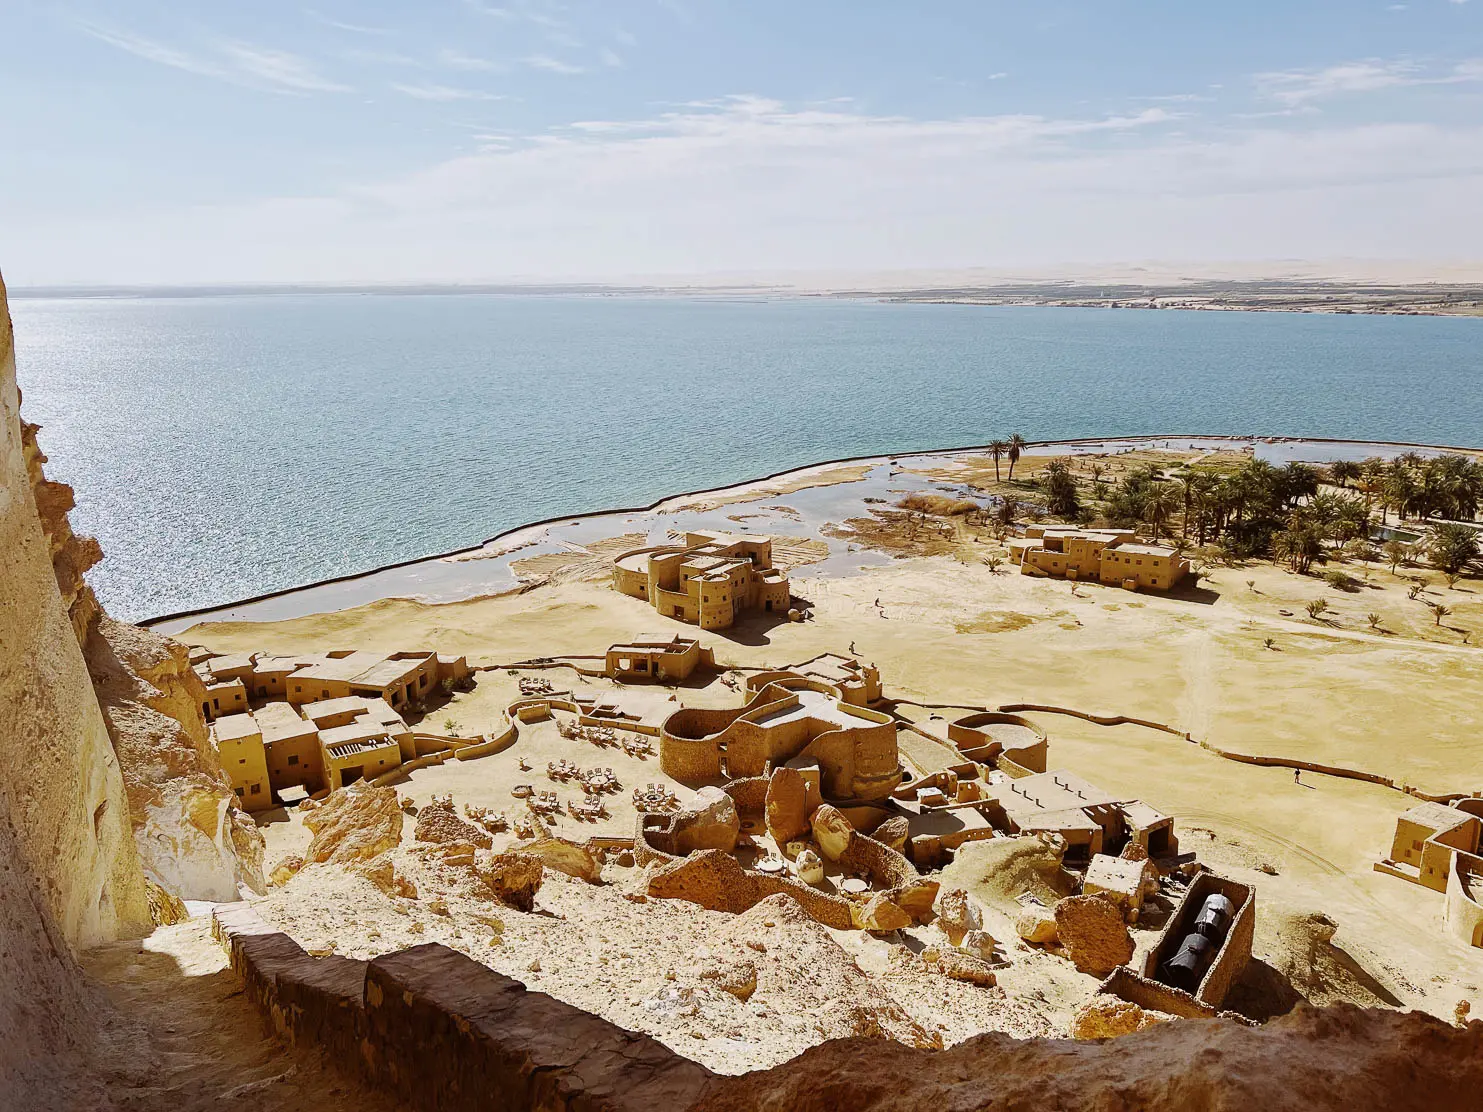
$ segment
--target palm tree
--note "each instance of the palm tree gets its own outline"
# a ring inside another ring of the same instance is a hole
[[[1388,472],[1381,490],[1382,526],[1385,520],[1384,515],[1386,508],[1394,510],[1400,518],[1416,507],[1418,493],[1418,485],[1410,470],[1397,461]]]
[[[1380,614],[1375,612],[1371,612],[1366,615],[1366,619],[1371,629],[1378,629],[1382,618]]]
[[[1435,625],[1439,627],[1442,619],[1452,613],[1451,607],[1441,603],[1428,604],[1435,616]]]
[[[1322,544],[1320,538],[1312,528],[1303,524],[1294,516],[1286,528],[1275,533],[1272,538],[1273,555],[1278,559],[1287,561],[1296,573],[1307,574],[1314,558],[1322,553]]]
[[[1006,532],[1013,527],[1021,507],[1017,499],[1010,497],[1005,497],[1000,499],[995,511],[995,520]]]
[[[1056,458],[1048,464],[1041,476],[1041,486],[1047,498],[1047,507],[1051,513],[1064,519],[1071,519],[1076,516],[1080,508],[1077,486],[1065,462]]]
[[[1179,493],[1169,483],[1158,483],[1150,489],[1144,501],[1143,512],[1153,529],[1155,543],[1159,540],[1161,529],[1171,515],[1180,509],[1181,501]]]
[[[1011,435],[1007,444],[1007,453],[1009,461],[1009,478],[1012,482],[1014,468],[1027,444],[1020,434],[1016,433]]]
[[[1395,574],[1398,566],[1407,559],[1408,547],[1404,542],[1397,539],[1391,539],[1384,544],[1383,549],[1386,559],[1390,566],[1391,573]]]
[[[1346,488],[1350,481],[1358,480],[1362,473],[1361,465],[1355,461],[1341,460],[1333,463],[1328,469],[1330,478],[1336,482],[1341,488]]]
[[[996,483],[1001,482],[1000,461],[1010,450],[1010,445],[1002,439],[996,439],[989,444],[987,450],[990,457],[994,460]],[[1013,462],[1011,462],[1011,478],[1012,476]]]
[[[1425,540],[1426,551],[1432,563],[1446,574],[1459,574],[1479,557],[1479,533],[1469,526],[1455,523],[1445,523],[1432,526]]]

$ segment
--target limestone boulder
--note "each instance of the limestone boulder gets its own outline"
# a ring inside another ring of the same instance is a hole
[[[472,843],[454,842],[443,844],[437,844],[426,847],[426,858],[453,867],[472,867],[479,848]]]
[[[696,805],[683,811],[677,816],[674,829],[676,846],[681,853],[715,849],[731,852],[735,847],[742,827],[733,798],[718,787],[705,787],[698,792]]]
[[[807,836],[810,831],[807,788],[803,776],[798,770],[784,766],[775,770],[769,780],[765,800],[765,818],[768,831],[777,844],[782,846],[787,843]]]
[[[721,962],[702,971],[701,980],[713,982],[716,986],[743,1001],[748,1000],[757,988],[758,971],[755,962],[744,959]]]
[[[832,805],[824,804],[815,810],[810,820],[814,839],[824,858],[835,862],[848,850],[856,832],[845,816]]]
[[[895,816],[888,819],[873,831],[871,836],[891,849],[899,853],[904,853],[909,834],[909,827],[907,819],[903,816]]]
[[[601,863],[594,851],[584,845],[555,836],[546,836],[516,845],[514,849],[519,852],[538,857],[546,867],[592,884],[601,884]]]
[[[305,863],[303,856],[295,854],[290,854],[279,860],[274,866],[270,875],[270,882],[273,886],[280,887],[288,883],[303,867]]]
[[[520,911],[532,911],[535,897],[543,882],[544,866],[541,858],[532,854],[512,851],[495,854],[482,854],[475,860],[475,870],[480,879],[499,901]]]
[[[920,923],[926,922],[931,916],[934,903],[938,896],[940,882],[923,878],[919,878],[886,890],[887,897],[910,916],[913,922]],[[856,844],[864,842],[863,837]]]
[[[852,915],[859,906],[844,898],[817,890],[790,876],[768,875],[744,870],[733,855],[719,850],[708,850],[692,854],[656,868],[649,876],[646,894],[656,898],[688,900],[710,910],[741,914],[772,895],[785,894],[797,903],[809,917],[833,929],[850,929],[858,926]]]
[[[400,845],[404,817],[393,788],[354,785],[333,792],[317,807],[303,817],[305,825],[314,835],[305,856],[307,862],[353,864],[369,860]]]
[[[959,945],[965,933],[982,928],[982,915],[979,908],[966,891],[960,888],[954,888],[942,892],[936,906],[938,924],[954,945]]]
[[[416,899],[418,893],[411,881],[397,871],[390,856],[383,854],[357,867],[356,871],[369,880],[381,891],[388,896]]]
[[[911,916],[887,897],[885,893],[878,893],[863,904],[857,905],[852,910],[852,916],[859,929],[880,933],[890,932],[910,926],[912,922]]]
[[[1176,1018],[1166,1013],[1147,1009],[1106,993],[1098,993],[1079,1008],[1073,1017],[1070,1032],[1072,1037],[1079,1040],[1112,1038],[1142,1030]]]
[[[950,978],[963,981],[984,987],[994,987],[997,983],[996,974],[984,960],[959,950],[948,949],[939,952],[935,966],[937,971]]]
[[[1057,941],[1057,921],[1052,912],[1044,908],[1029,908],[1017,916],[1015,924],[1017,933],[1022,940],[1036,945],[1046,945]]]
[[[1119,909],[1110,901],[1099,896],[1082,895],[1061,900],[1056,906],[1054,914],[1057,936],[1068,957],[1079,971],[1100,977],[1105,976],[1133,957],[1134,945]]]
[[[995,952],[996,941],[990,934],[975,928],[964,933],[961,940],[960,945],[964,952],[986,961],[992,960]]]
[[[1149,860],[1149,855],[1146,846],[1136,841],[1130,840],[1123,848],[1118,856],[1124,860],[1138,862]]]
[[[487,849],[491,847],[492,839],[486,831],[458,815],[450,797],[435,800],[420,809],[414,830],[414,839],[419,842],[439,844],[470,843],[479,848]]]
[[[151,919],[157,926],[167,926],[184,921],[189,918],[189,911],[183,901],[150,879],[145,878],[145,891]]]

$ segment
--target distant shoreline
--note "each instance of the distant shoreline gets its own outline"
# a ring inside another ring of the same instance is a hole
[[[631,298],[720,301],[742,298],[758,300],[847,300],[899,304],[1295,313],[1340,315],[1433,316],[1483,318],[1483,282],[1411,282],[1389,283],[1296,278],[1252,279],[1185,279],[1139,282],[1122,277],[1116,280],[1000,281],[969,285],[809,288],[779,284],[695,284],[511,283],[369,285],[309,285],[289,284],[174,286],[106,286],[31,287],[9,290],[12,300],[140,300],[333,295],[338,296],[459,296]]]
[[[510,527],[479,543],[439,553],[429,554],[263,593],[207,607],[177,611],[138,620],[134,624],[146,628],[217,613],[334,584],[350,582],[394,570],[473,553],[523,533],[563,523],[609,516],[662,512],[667,505],[699,498],[732,494],[785,478],[851,463],[887,463],[903,457],[952,456],[987,450],[986,444],[935,449],[913,450],[838,458],[790,468],[718,488],[705,488],[666,495],[645,506],[616,507],[559,515]],[[1209,441],[1236,444],[1279,443],[1359,445],[1379,449],[1412,449],[1473,454],[1483,452],[1480,448],[1407,442],[1359,440],[1333,437],[1259,436],[1230,434],[1164,434],[1156,435],[1069,438],[1027,442],[1026,454],[1048,447],[1146,444],[1165,441]]]

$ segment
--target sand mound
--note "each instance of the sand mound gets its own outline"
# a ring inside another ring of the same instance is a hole
[[[890,1038],[909,1046],[939,1048],[942,1040],[912,1019],[876,982],[869,978],[824,927],[813,921],[791,897],[781,893],[766,897],[718,932],[718,949],[732,950],[755,965],[757,992],[784,1012],[807,1017],[807,1022],[824,1038],[856,1036]]]
[[[962,888],[986,906],[1013,919],[1024,909],[1017,899],[1023,895],[1032,895],[1049,906],[1075,891],[1075,879],[1061,867],[1063,848],[1035,835],[1014,838],[1002,838],[966,843],[957,852],[955,858],[943,871],[941,881],[943,888]]]
[[[1286,1013],[1302,1001],[1323,1007],[1342,1002],[1366,1007],[1399,1006],[1402,1002],[1380,976],[1334,940],[1338,926],[1333,919],[1317,911],[1294,911],[1275,907],[1264,910],[1264,935],[1276,937],[1266,945],[1264,960],[1254,960],[1233,994],[1228,1005],[1250,1017],[1263,1020]]]

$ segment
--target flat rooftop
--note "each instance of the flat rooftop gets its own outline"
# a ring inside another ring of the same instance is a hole
[[[833,653],[825,653],[802,663],[791,670],[804,674],[832,680],[851,680],[861,678],[866,666],[852,658]]]
[[[851,715],[840,708],[839,700],[823,692],[808,690],[799,690],[791,693],[798,697],[798,702],[794,705],[765,712],[755,717],[745,716],[759,726],[776,727],[788,722],[809,718],[820,719],[845,727],[868,725],[868,721]]]
[[[426,657],[411,659],[386,659],[366,669],[352,678],[350,682],[367,686],[382,687],[395,685],[424,665]]]
[[[1098,853],[1091,858],[1085,877],[1085,884],[1094,884],[1109,890],[1131,893],[1136,893],[1143,883],[1145,863]]]
[[[386,726],[394,726],[398,729],[406,728],[402,717],[380,697],[353,695],[308,703],[302,708],[304,717],[316,723],[323,720],[348,713],[356,715],[356,722],[374,722]]]
[[[260,654],[255,658],[254,669],[258,675],[280,674],[287,675],[301,667],[313,663],[313,658],[294,656],[285,656],[273,654]]]
[[[1160,557],[1171,557],[1175,555],[1175,551],[1172,547],[1152,544],[1124,542],[1116,545],[1113,551],[1121,553],[1127,553]]]
[[[314,723],[306,720],[287,702],[268,702],[261,708],[251,713],[263,737],[264,744],[270,746],[276,742],[288,740],[299,740],[318,733]]]
[[[333,753],[336,749],[349,744],[356,744],[365,749],[375,749],[387,746],[396,747],[396,742],[390,738],[382,725],[372,722],[355,722],[348,725],[321,731],[319,735],[325,748]]]
[[[1404,812],[1401,818],[1418,825],[1429,827],[1440,833],[1461,826],[1475,817],[1466,812],[1443,804],[1432,802],[1424,802]]]
[[[239,713],[220,717],[211,726],[212,735],[219,745],[223,741],[237,741],[261,735],[260,727],[252,715],[247,713]]]
[[[229,654],[209,658],[204,662],[209,670],[214,674],[220,674],[231,671],[249,669],[253,668],[253,660],[249,654]]]
[[[1039,810],[1052,811],[1120,803],[1121,799],[1075,774],[1062,770],[1054,770],[1016,779],[990,787],[991,794],[1000,801],[1007,811]]]
[[[295,678],[330,680],[379,687],[393,685],[420,666],[431,654],[421,654],[400,659],[393,659],[384,654],[366,651],[354,651],[342,657],[307,658],[305,666],[293,673]]]
[[[363,740],[353,740],[333,745],[327,745],[326,750],[332,758],[343,759],[369,752],[374,752],[389,747],[395,751],[395,743],[385,739],[365,739]]]

